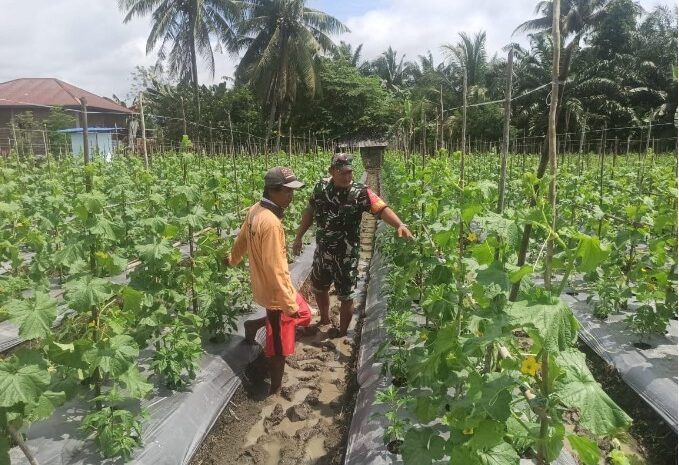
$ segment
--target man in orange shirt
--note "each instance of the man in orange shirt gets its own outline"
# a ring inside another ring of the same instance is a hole
[[[263,199],[250,207],[228,259],[228,265],[236,266],[247,253],[249,257],[250,277],[254,302],[266,308],[266,317],[245,322],[245,335],[247,343],[254,343],[257,331],[266,324],[267,330],[267,342],[266,353],[270,358],[270,373],[271,379],[270,394],[277,394],[281,387],[285,364],[285,357],[292,353],[286,353],[291,344],[284,344],[283,337],[290,332],[281,330],[285,325],[294,324],[294,319],[298,317],[298,308],[295,291],[289,273],[284,230],[281,221],[284,211],[292,202],[295,190],[305,186],[296,177],[291,169],[284,167],[275,167],[266,172]]]

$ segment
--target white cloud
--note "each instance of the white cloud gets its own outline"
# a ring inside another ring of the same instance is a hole
[[[99,95],[125,97],[131,85],[131,74],[137,65],[148,66],[156,62],[156,52],[146,55],[146,39],[151,27],[149,18],[136,18],[127,24],[123,23],[124,14],[118,9],[116,0],[53,0],[49,2],[37,0],[2,0],[3,25],[0,29],[0,82],[23,77],[55,77]],[[232,74],[235,67],[234,60],[226,55],[215,54],[216,68],[214,81],[205,66],[199,68],[200,82],[206,84],[220,81],[222,76]]]
[[[458,0],[391,0],[363,13],[351,15],[343,19],[352,32],[340,38],[355,45],[363,44],[362,56],[366,59],[371,59],[376,57],[391,45],[399,54],[406,53],[406,59],[415,60],[419,54],[424,55],[429,49],[438,63],[442,59],[441,44],[458,42],[458,32],[474,33],[480,30],[486,31],[487,39],[487,50],[490,57],[498,51],[502,55],[501,49],[511,42],[526,43],[525,34],[519,33],[512,35],[517,26],[528,19],[533,18],[536,0],[477,0],[473,2]],[[642,6],[649,10],[657,3],[672,5],[674,0],[641,0]]]
[[[127,24],[123,23],[124,14],[117,9],[117,0],[2,0],[2,25],[0,29],[0,82],[21,77],[56,77],[100,95],[125,97],[130,89],[132,71],[139,65],[149,66],[156,61],[155,53],[146,56],[145,46],[150,27],[150,18],[136,18]],[[310,4],[332,14],[337,13],[353,32],[340,38],[356,45],[364,43],[364,58],[374,58],[391,45],[412,60],[430,49],[439,62],[442,57],[440,46],[444,43],[457,41],[459,32],[486,30],[488,51],[491,56],[510,41],[521,40],[522,36],[510,37],[516,26],[532,16],[536,0],[372,0],[346,0],[341,3],[328,0],[308,0]],[[215,54],[216,70],[214,80],[203,65],[199,65],[199,80],[205,84],[220,82],[222,77],[232,75],[237,61],[227,55]],[[672,5],[674,0],[640,0],[643,6],[649,10],[657,3]]]
[[[362,15],[349,17],[346,22],[352,32],[342,39],[357,45],[363,43],[363,53],[366,58],[372,58],[380,54],[390,45],[400,53],[405,53],[407,58],[414,59],[420,54],[424,54],[429,50],[440,60],[442,56],[440,47],[444,44],[457,42],[459,32],[473,33],[485,29],[487,36],[487,48],[491,55],[511,41],[518,40],[510,36],[513,29],[532,14],[534,0],[512,0],[512,9],[504,8],[501,14],[497,14],[501,2],[486,0],[475,1],[472,8],[469,2],[452,2],[448,0],[393,0],[390,4],[382,8],[369,11]]]

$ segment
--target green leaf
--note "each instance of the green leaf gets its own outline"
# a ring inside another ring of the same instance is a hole
[[[484,286],[488,286],[492,284],[498,285],[503,291],[508,289],[509,286],[506,272],[504,271],[502,263],[496,261],[485,267],[480,268],[477,272],[477,282]]]
[[[123,297],[123,310],[126,314],[138,312],[141,308],[142,302],[144,297],[143,293],[129,286],[125,286],[121,291],[122,299]]]
[[[414,412],[420,422],[427,423],[434,420],[439,416],[440,406],[440,399],[436,397],[436,400],[429,396],[418,396],[415,401],[415,407]]]
[[[578,408],[580,415],[579,424],[597,436],[610,435],[626,429],[631,423],[631,419],[603,390],[601,386],[593,377],[586,364],[585,355],[575,349],[560,352],[555,359],[565,374],[562,378],[556,382],[555,390],[560,399],[568,406]]]
[[[153,385],[144,380],[136,366],[132,365],[125,373],[118,377],[118,381],[124,384],[131,397],[140,398],[144,398],[153,389]]]
[[[524,277],[533,271],[533,265],[524,265],[516,270],[509,273],[509,277],[510,281],[514,284],[520,281]]]
[[[413,428],[406,433],[401,451],[405,465],[431,465],[433,460],[437,460],[442,458],[444,454],[445,440],[430,428],[417,429]]]
[[[90,373],[93,373],[98,366],[102,371],[117,377],[123,375],[137,359],[139,353],[139,349],[137,344],[131,336],[125,335],[117,335],[105,341],[101,341],[95,345],[95,347],[86,352],[83,358],[89,365]]]
[[[490,449],[502,443],[505,432],[503,424],[497,421],[489,420],[484,420],[474,429],[474,433],[467,446],[475,450]]]
[[[610,460],[611,465],[631,465],[629,460],[627,456],[620,450],[614,449],[607,455]]]
[[[494,258],[494,249],[487,242],[483,242],[483,243],[475,245],[470,248],[472,255],[480,265],[484,265],[492,263]]]
[[[483,211],[483,207],[477,204],[473,204],[465,207],[462,211],[462,218],[464,223],[468,224],[475,216]]]
[[[92,348],[93,342],[89,339],[78,339],[72,343],[66,344],[60,344],[53,341],[50,342],[47,353],[49,360],[58,365],[65,365],[66,367],[78,369],[85,368],[86,366],[82,360],[83,353]]]
[[[36,291],[34,296],[28,299],[22,300],[13,299],[8,302],[5,307],[11,321],[18,326],[20,336],[25,339],[45,338],[51,334],[52,324],[56,317],[57,301],[44,292],[40,291]]]
[[[510,320],[514,326],[532,327],[536,328],[544,348],[551,353],[556,353],[572,346],[576,340],[579,324],[568,307],[559,300],[555,300],[551,303],[531,303],[527,301],[514,302],[506,308],[506,313],[510,316]]]
[[[100,192],[92,192],[90,193],[83,193],[78,195],[74,211],[78,218],[83,221],[87,220],[90,215],[101,213],[103,211],[103,207],[106,201],[106,198],[104,194]]]
[[[558,458],[564,446],[565,426],[560,423],[556,423],[548,428],[547,434],[544,439],[538,439],[538,447],[540,443],[544,444],[545,456],[547,463],[551,463]]]
[[[11,407],[20,402],[28,404],[34,403],[45,390],[50,382],[50,375],[47,369],[47,363],[37,351],[21,351],[7,359],[0,361],[0,407]]]
[[[79,312],[89,311],[93,307],[100,305],[112,296],[111,283],[105,279],[93,277],[88,275],[78,279],[67,282],[64,286],[66,293],[65,297],[72,308]]]
[[[481,464],[486,465],[518,465],[520,461],[520,458],[518,454],[511,445],[503,441],[502,443],[486,451],[479,451],[477,452],[479,456]]]
[[[106,202],[106,197],[104,193],[100,192],[91,192],[87,193],[83,193],[78,196],[78,202],[86,208],[88,212],[94,214],[103,212],[103,207]]]
[[[101,269],[108,275],[115,275],[125,270],[127,266],[127,260],[112,253],[104,252],[98,252],[95,254],[97,266]]]
[[[481,391],[482,395],[480,402],[486,412],[493,418],[501,421],[505,421],[510,417],[511,413],[510,407],[512,400],[511,390],[517,386],[519,373],[515,371],[507,371],[500,373],[490,373],[485,376],[481,385]]]
[[[597,465],[600,458],[600,451],[597,442],[585,437],[572,434],[567,436],[571,449],[576,453],[580,460],[585,465]]]
[[[585,272],[589,272],[593,270],[609,256],[610,252],[610,246],[600,243],[599,238],[582,234],[579,238],[580,240],[576,253],[576,254],[581,260],[580,265],[576,268],[580,271]]]
[[[71,243],[65,244],[63,249],[60,250],[54,254],[54,263],[58,265],[69,266],[78,260],[82,259],[84,254],[82,244],[80,241],[75,243]]]
[[[29,406],[26,413],[30,421],[38,421],[47,418],[52,415],[55,409],[64,403],[66,399],[66,394],[62,390],[61,392],[45,391],[38,399],[36,403]]]
[[[433,270],[431,274],[431,284],[435,285],[442,284],[450,284],[453,280],[453,271],[448,267],[444,265],[437,265]]]
[[[170,242],[164,239],[154,239],[154,242],[148,244],[138,245],[135,248],[143,260],[148,262],[161,261],[173,255],[177,250],[173,248]]]
[[[112,241],[116,239],[116,235],[113,229],[112,224],[110,221],[102,217],[97,217],[93,225],[89,227],[89,232],[94,236],[100,239],[105,240],[110,240]]]
[[[0,214],[7,217],[19,213],[21,210],[21,206],[13,201],[8,203],[4,202],[0,202]]]

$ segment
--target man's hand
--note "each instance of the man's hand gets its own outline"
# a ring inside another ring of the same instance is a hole
[[[293,242],[292,249],[293,255],[297,256],[301,254],[302,249],[303,245],[302,239],[298,239],[296,238]]]
[[[405,224],[402,223],[398,226],[397,231],[397,235],[399,238],[412,239],[414,238],[413,234],[411,233]]]

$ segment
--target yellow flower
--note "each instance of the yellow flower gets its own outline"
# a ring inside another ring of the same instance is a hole
[[[475,233],[473,232],[469,232],[466,237],[468,241],[473,242],[475,242],[477,239],[477,237]]]
[[[539,368],[539,364],[534,356],[527,356],[523,361],[521,365],[520,371],[525,374],[535,376]]]

